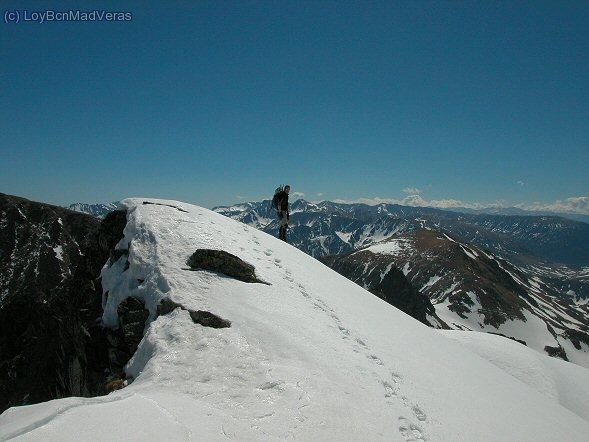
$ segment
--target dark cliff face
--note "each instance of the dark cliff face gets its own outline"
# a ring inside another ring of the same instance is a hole
[[[11,406],[34,403],[67,396],[92,396],[104,393],[105,376],[109,368],[106,334],[100,323],[102,290],[99,277],[101,269],[109,257],[110,252],[121,238],[126,221],[126,212],[113,212],[102,221],[94,217],[58,207],[0,194],[0,413]]]

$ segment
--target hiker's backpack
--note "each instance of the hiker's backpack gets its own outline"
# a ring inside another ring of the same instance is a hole
[[[272,208],[278,211],[279,200],[280,198],[279,197],[280,193],[284,191],[284,185],[280,185],[280,186],[276,188],[274,195],[272,199]]]

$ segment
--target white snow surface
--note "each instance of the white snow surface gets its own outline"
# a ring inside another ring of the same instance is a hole
[[[61,261],[63,261],[63,247],[60,245],[59,245],[55,247],[54,246],[53,250],[57,259],[58,259]]]
[[[387,241],[380,242],[361,250],[362,251],[369,251],[375,254],[383,254],[396,256],[405,251],[406,248],[411,247],[411,240],[402,238],[402,239],[395,238]]]
[[[586,399],[589,395],[589,370],[571,363],[539,353],[517,342],[492,334],[480,332],[470,332],[451,330],[438,330],[444,335],[459,342],[493,364],[535,389],[544,395],[555,400],[584,419],[589,417],[589,403]]]
[[[149,199],[127,199],[122,204],[129,209],[125,236],[118,248],[129,248],[129,269],[123,272],[125,257],[103,271],[103,287],[110,293],[105,303],[104,324],[116,326],[116,306],[129,294],[144,299],[153,316],[144,337],[126,372],[136,378],[128,387],[104,397],[60,399],[40,404],[9,409],[0,416],[0,440],[37,441],[110,441],[114,440],[171,441],[281,440],[320,441],[395,441],[416,440],[439,441],[586,441],[589,433],[588,370],[565,362],[541,360],[538,354],[505,338],[458,339],[458,332],[441,333],[418,322],[291,246],[255,229],[208,210],[180,202]],[[225,250],[254,265],[258,277],[270,285],[244,283],[217,273],[187,270],[186,260],[198,247]],[[187,311],[178,310],[154,320],[155,307],[164,296],[195,310],[207,310],[231,321],[231,328],[213,329],[192,323]],[[527,366],[539,373],[531,380],[525,377]],[[142,205],[145,200],[162,205]]]

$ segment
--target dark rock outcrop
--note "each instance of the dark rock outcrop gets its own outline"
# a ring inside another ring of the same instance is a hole
[[[581,344],[584,344],[589,347],[589,329],[585,326],[585,332],[578,330],[568,330],[562,335],[571,341],[576,349],[580,350],[582,348]]]
[[[108,354],[110,372],[115,376],[123,378],[124,376],[123,368],[131,358],[136,351],[142,339],[149,315],[149,311],[145,307],[145,303],[140,299],[133,297],[128,297],[120,303],[117,309],[119,320],[119,327],[115,330],[107,329],[106,331],[109,344]]]
[[[118,317],[119,315],[120,328],[123,334],[125,343],[128,345],[130,355],[134,354],[143,336],[143,333],[146,326],[146,322],[149,316],[149,312],[145,307],[145,303],[140,299],[133,297],[129,297],[120,303],[117,309]]]
[[[144,200],[143,205],[155,205],[164,206],[168,207],[173,208],[181,212],[188,213],[187,211],[179,207],[172,205],[161,203],[146,201],[145,202]]]
[[[199,310],[197,311],[189,310],[190,316],[194,323],[199,324],[205,327],[218,328],[225,328],[230,327],[231,323],[229,321],[222,318],[210,312],[206,311]]]
[[[565,361],[568,361],[568,358],[564,349],[560,346],[556,347],[546,346],[545,345],[544,350],[549,356],[559,358]]]
[[[244,282],[253,283],[266,283],[257,278],[255,274],[255,270],[254,266],[244,261],[238,257],[225,251],[220,250],[202,249],[197,249],[190,257],[187,261],[187,265],[194,270],[206,270],[221,273]]]
[[[164,298],[157,307],[156,311],[158,316],[169,314],[177,308],[185,309],[186,308],[182,305],[173,301],[169,298]]]
[[[157,307],[157,316],[165,315],[171,312],[177,308],[188,311],[190,316],[194,323],[199,324],[205,327],[218,328],[227,328],[231,326],[231,321],[222,318],[217,315],[207,311],[197,310],[199,311],[188,309],[182,305],[173,301],[168,298],[164,298]]]
[[[108,341],[100,320],[102,313],[100,272],[110,253],[121,237],[126,221],[126,212],[114,212],[101,222],[98,218],[57,207],[0,193],[0,412],[11,406],[35,403],[68,396],[92,396],[104,394],[105,372],[110,369],[108,357]]]

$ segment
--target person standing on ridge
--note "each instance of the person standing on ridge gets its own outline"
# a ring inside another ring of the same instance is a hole
[[[276,204],[279,220],[279,239],[280,239],[286,242],[286,233],[288,228],[289,216],[289,201],[288,201],[290,189],[290,185],[285,185],[283,189],[277,195],[277,206]]]

